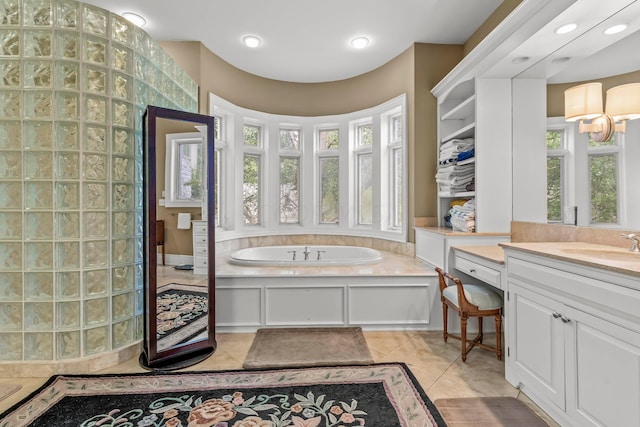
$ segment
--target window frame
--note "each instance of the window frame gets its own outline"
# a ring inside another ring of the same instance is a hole
[[[282,234],[334,234],[381,238],[394,241],[407,242],[409,238],[408,215],[407,136],[405,131],[395,147],[402,151],[402,172],[404,176],[400,181],[402,188],[401,227],[389,227],[391,208],[389,174],[391,170],[387,137],[381,132],[388,132],[389,125],[384,123],[391,115],[401,115],[402,130],[406,129],[407,115],[407,102],[405,93],[379,105],[350,113],[325,116],[286,116],[246,109],[235,105],[210,93],[210,115],[225,114],[226,126],[224,131],[227,135],[232,128],[236,138],[227,137],[227,143],[223,152],[224,164],[229,165],[224,173],[226,179],[222,193],[228,198],[221,200],[221,208],[226,216],[216,234],[217,241],[252,236]],[[373,225],[356,226],[355,212],[352,208],[354,202],[353,155],[351,123],[360,122],[366,119],[373,120]],[[262,150],[263,159],[262,168],[263,189],[262,198],[262,220],[260,226],[244,226],[242,218],[235,218],[243,206],[239,196],[242,192],[242,154],[252,150]],[[281,157],[299,155],[300,177],[300,223],[280,223],[280,191],[279,166]],[[338,188],[338,222],[321,223],[320,206],[321,189],[319,159],[336,156],[339,177]],[[262,147],[246,146],[238,140],[237,135],[242,135],[244,123],[261,124],[264,129]],[[279,131],[283,128],[300,128],[300,151],[280,149]],[[336,130],[339,139],[338,147],[321,151],[318,130]]]
[[[174,133],[166,135],[165,174],[165,184],[164,205],[169,208],[182,207],[202,207],[205,201],[204,192],[204,184],[201,188],[200,198],[182,199],[178,196],[179,179],[178,172],[180,169],[180,146],[188,144],[201,144],[201,153],[203,149],[203,136],[201,132],[186,132],[184,133]],[[204,154],[200,159],[203,176],[204,178]]]

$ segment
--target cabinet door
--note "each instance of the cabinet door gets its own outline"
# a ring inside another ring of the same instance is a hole
[[[589,314],[576,310],[567,311],[570,320],[572,336],[567,341],[567,413],[582,426],[640,426],[640,350],[640,333],[619,326]]]
[[[539,396],[549,400],[561,409],[565,410],[564,338],[566,326],[560,318],[564,305],[517,284],[509,282],[509,315],[508,319],[509,337],[509,347],[508,362],[521,383],[527,385],[522,389],[526,392],[530,390]]]

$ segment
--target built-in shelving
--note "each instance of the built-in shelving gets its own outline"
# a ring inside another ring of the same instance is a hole
[[[462,139],[475,138],[476,132],[476,99],[474,78],[458,84],[448,93],[438,98],[438,113],[440,118],[438,130],[439,140],[437,156],[440,161],[440,145],[455,139]],[[475,197],[475,191],[451,192],[441,190],[439,184],[438,199],[438,222],[441,227],[445,225],[445,216],[449,213],[451,201],[457,199],[470,199]],[[456,163],[460,165],[475,164],[475,157]]]

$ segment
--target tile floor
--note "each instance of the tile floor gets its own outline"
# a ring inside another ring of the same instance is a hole
[[[376,362],[403,362],[407,364],[431,399],[480,396],[511,396],[523,400],[551,426],[558,425],[528,399],[528,397],[512,386],[504,378],[504,363],[497,360],[494,354],[482,349],[473,349],[467,359],[467,363],[463,363],[460,356],[459,341],[450,339],[448,343],[444,343],[441,332],[411,331],[366,331],[365,336],[369,347]],[[254,334],[249,333],[217,334],[217,350],[211,357],[187,370],[217,370],[240,369],[252,342]],[[23,385],[21,389],[0,402],[0,412],[7,409],[44,383],[47,378],[0,378],[0,383],[18,383]],[[137,357],[98,373],[119,373],[146,372],[139,365]],[[171,272],[168,280],[187,277],[189,273],[183,272]],[[494,337],[487,334],[486,341],[491,342]]]

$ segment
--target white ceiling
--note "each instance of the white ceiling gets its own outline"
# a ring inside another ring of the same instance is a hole
[[[181,0],[87,0],[83,2],[98,6],[115,13],[134,12],[144,16],[148,22],[144,29],[153,39],[160,41],[200,41],[211,51],[238,68],[256,75],[273,79],[294,82],[318,82],[340,80],[362,74],[381,66],[417,42],[444,44],[463,44],[503,1],[500,0],[295,0]],[[256,34],[264,40],[263,45],[256,49],[249,49],[240,42],[245,34]],[[370,46],[358,51],[349,45],[351,38],[362,35],[370,38]]]

